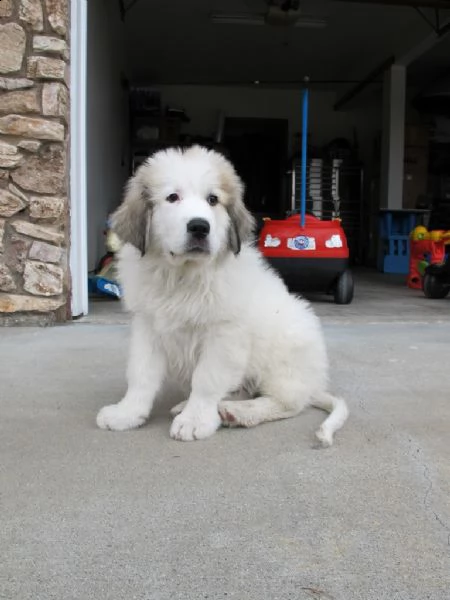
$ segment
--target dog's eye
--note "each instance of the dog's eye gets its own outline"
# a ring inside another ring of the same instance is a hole
[[[217,196],[213,194],[209,194],[207,198],[208,203],[212,206],[214,206],[218,204],[219,200]]]
[[[176,193],[171,193],[166,199],[167,201],[172,203],[177,202],[180,198],[178,194]]]

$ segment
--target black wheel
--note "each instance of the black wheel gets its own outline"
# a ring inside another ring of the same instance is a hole
[[[342,305],[351,303],[353,298],[354,292],[354,283],[352,274],[350,270],[345,270],[339,277],[336,283],[334,291],[334,300],[336,304],[340,304]]]
[[[423,290],[426,297],[432,299],[441,299],[445,298],[448,294],[450,290],[448,286],[443,285],[438,278],[434,275],[426,273],[423,280]]]

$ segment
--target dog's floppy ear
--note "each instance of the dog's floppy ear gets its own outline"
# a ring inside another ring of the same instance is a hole
[[[151,212],[151,207],[150,194],[143,181],[143,171],[145,165],[139,168],[135,176],[131,178],[126,187],[123,201],[119,208],[112,214],[112,228],[115,232],[122,242],[131,244],[144,254],[148,243],[148,232],[150,224]]]
[[[237,177],[238,183],[236,186],[234,197],[230,204],[227,208],[230,219],[229,242],[229,247],[235,255],[239,254],[241,247],[241,243],[253,240],[255,221],[253,217],[246,207],[243,201],[244,189],[242,182]]]

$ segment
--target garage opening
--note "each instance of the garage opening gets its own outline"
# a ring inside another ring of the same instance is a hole
[[[301,97],[305,77],[309,77],[310,103],[308,150],[310,180],[307,208],[325,218],[335,210],[336,202],[350,248],[351,262],[362,285],[401,287],[407,297],[406,272],[383,276],[384,242],[380,237],[380,209],[417,211],[415,223],[428,225],[431,217],[434,229],[448,227],[450,172],[446,160],[450,145],[448,95],[438,91],[440,110],[426,102],[428,92],[450,67],[446,2],[391,2],[323,0],[196,0],[174,3],[158,0],[90,0],[88,4],[87,133],[88,264],[90,277],[107,269],[115,246],[108,237],[108,218],[120,202],[125,182],[143,160],[160,148],[197,143],[218,149],[229,156],[247,185],[245,201],[257,218],[283,218],[293,208],[299,192],[292,183],[300,157]],[[119,311],[114,288],[99,290],[93,285],[90,290],[91,311]],[[328,191],[323,174],[326,165],[339,163],[339,188]]]

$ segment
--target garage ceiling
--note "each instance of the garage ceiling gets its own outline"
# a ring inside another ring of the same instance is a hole
[[[256,80],[264,84],[282,86],[299,85],[305,75],[309,75],[316,85],[347,88],[350,83],[361,80],[375,67],[391,55],[400,56],[433,32],[431,28],[415,9],[408,7],[325,0],[300,0],[302,14],[312,18],[326,20],[327,26],[321,29],[264,25],[220,24],[212,23],[211,14],[236,14],[259,15],[267,12],[267,2],[263,0],[180,0],[172,2],[165,0],[138,0],[126,15],[125,23],[130,74],[134,82],[242,85],[250,85]],[[434,52],[440,71],[450,63],[450,43],[444,42]],[[427,77],[436,77],[429,70],[430,64],[416,69],[417,84],[422,85]],[[422,10],[432,21],[435,10],[426,8]],[[441,23],[450,15],[449,11],[441,12]]]

